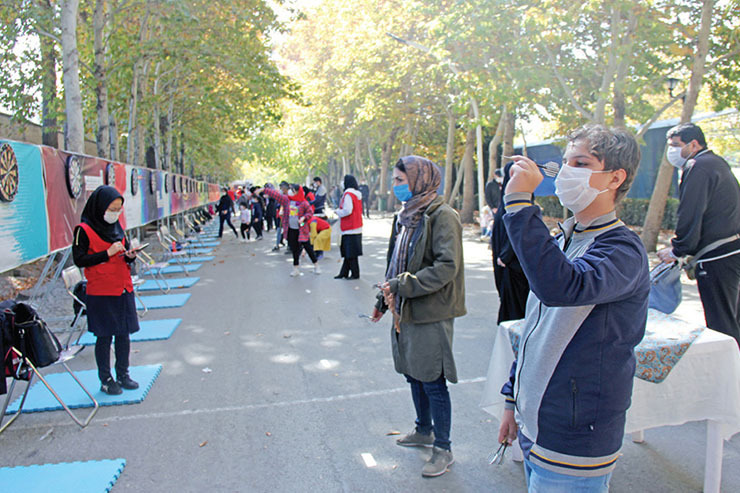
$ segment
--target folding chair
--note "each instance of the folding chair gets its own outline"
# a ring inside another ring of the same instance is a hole
[[[84,317],[86,306],[85,301],[79,298],[74,292],[75,287],[84,279],[80,268],[76,266],[71,266],[63,270],[61,276],[65,286],[66,291],[69,295],[76,303],[74,316],[65,345],[68,346],[73,341],[76,345],[87,329],[86,322],[86,317]]]
[[[93,408],[83,420],[75,415],[44,377],[37,367],[17,348],[12,346],[8,349],[19,361],[12,376],[12,381],[0,413],[0,434],[9,427],[20,415],[32,385],[34,376],[38,378],[54,397],[73,421],[83,429],[87,426],[98,411],[99,405],[97,401],[74,374],[66,363],[73,359],[85,347],[78,345],[65,345],[59,355],[58,360],[45,368],[50,368],[56,365],[61,365],[64,370],[71,376],[92,402]],[[17,380],[26,380],[27,384],[17,411],[6,423],[2,424],[7,408],[11,401]],[[2,378],[5,378],[5,372],[3,368]]]
[[[184,249],[179,251],[172,251],[171,244],[171,239],[170,242],[165,241],[161,231],[157,230],[156,233],[157,239],[164,251],[164,258],[163,260],[167,261],[170,259],[175,259],[178,264],[182,265],[190,263],[190,251],[189,253],[185,247]],[[186,256],[188,260],[183,260]]]
[[[171,289],[168,284],[166,279],[162,273],[163,269],[169,266],[169,262],[157,262],[147,253],[142,250],[138,252],[137,258],[142,275],[151,275],[156,285],[163,294],[168,294]],[[135,283],[135,285],[143,284],[144,281],[138,278]]]

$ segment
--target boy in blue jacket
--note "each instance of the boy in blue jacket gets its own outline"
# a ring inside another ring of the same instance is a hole
[[[499,433],[499,442],[510,442],[518,437],[525,456],[525,471],[530,492],[606,491],[623,440],[626,412],[630,405],[635,365],[634,347],[643,339],[646,322],[649,284],[647,255],[641,240],[616,217],[615,206],[627,193],[639,166],[640,150],[635,138],[625,130],[589,125],[576,130],[569,138],[561,169],[556,179],[556,195],[575,215],[560,225],[561,234],[552,238],[533,200],[533,192],[543,178],[536,164],[526,157],[516,156],[505,192],[505,225],[513,247],[530,284],[530,291],[518,354],[509,379],[502,389],[507,403]]]

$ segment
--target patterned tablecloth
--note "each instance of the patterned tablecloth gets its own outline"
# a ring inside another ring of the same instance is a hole
[[[695,326],[672,316],[664,314],[649,308],[645,337],[635,349],[637,360],[636,377],[654,383],[662,382],[694,341],[704,330],[704,326]],[[520,320],[507,327],[509,338],[514,354],[518,354],[521,328],[524,320]]]

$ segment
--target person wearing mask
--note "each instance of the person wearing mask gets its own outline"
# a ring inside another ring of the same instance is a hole
[[[223,234],[224,222],[227,223],[234,233],[236,238],[239,238],[237,231],[231,221],[231,217],[234,205],[229,193],[229,191],[226,187],[222,187],[222,195],[217,206],[217,211],[219,215],[219,230],[218,237],[221,238]]]
[[[292,277],[299,276],[300,254],[304,248],[313,264],[315,275],[321,273],[315,254],[310,242],[310,228],[309,223],[313,215],[310,204],[306,201],[302,187],[296,184],[289,186],[288,194],[283,194],[273,189],[264,189],[264,193],[281,204],[284,210],[282,219],[283,229],[283,236],[286,240],[293,256],[293,269],[291,273]]]
[[[359,279],[360,275],[359,258],[363,253],[362,248],[362,227],[363,223],[362,204],[362,195],[358,189],[357,181],[353,175],[344,175],[344,186],[345,190],[336,213],[340,218],[341,241],[340,246],[340,254],[344,258],[342,266],[338,275],[333,278],[337,279]]]
[[[74,227],[72,253],[74,264],[84,269],[86,280],[86,305],[88,330],[96,336],[95,355],[102,392],[111,395],[120,395],[124,389],[131,390],[138,388],[138,384],[129,375],[130,334],[139,330],[130,266],[136,257],[119,221],[124,199],[114,187],[101,186],[92,192],[82,212],[80,224]],[[111,374],[110,359],[110,349],[115,337],[115,380]]]
[[[239,204],[240,216],[240,232],[242,237],[242,241],[245,242],[250,239],[250,229],[252,221],[251,215],[251,211],[248,204],[242,203]]]
[[[321,177],[316,176],[313,180],[313,185],[315,198],[310,202],[314,209],[314,214],[324,219],[326,218],[325,211],[325,206],[327,195],[326,189],[323,185]]]
[[[440,169],[427,159],[416,156],[405,156],[397,162],[393,171],[394,194],[403,205],[394,218],[388,250],[386,280],[381,286],[371,320],[377,322],[389,308],[392,314],[391,337],[393,358],[396,371],[404,376],[409,384],[416,413],[415,429],[397,441],[398,445],[406,447],[432,447],[432,456],[422,468],[422,476],[433,477],[444,474],[454,461],[451,449],[451,403],[446,381],[457,383],[457,373],[452,349],[455,318],[466,315],[462,230],[459,215],[437,194],[441,181]]]
[[[527,299],[529,292],[529,284],[515,252],[511,245],[503,219],[505,210],[502,193],[498,194],[500,202],[497,207],[492,226],[491,242],[494,274],[494,279],[499,299],[499,306],[497,324],[510,320],[518,320],[524,318]],[[509,174],[513,163],[509,163],[504,168],[504,178],[503,183],[504,187],[508,184]]]
[[[531,287],[516,360],[501,391],[507,400],[498,435],[499,443],[510,443],[517,438],[524,454],[525,476],[529,492],[606,492],[623,443],[627,410],[630,406],[636,363],[634,348],[645,335],[650,284],[647,254],[640,238],[616,217],[616,205],[628,192],[640,163],[640,148],[634,136],[625,129],[586,124],[569,135],[562,166],[555,180],[557,198],[575,214],[560,225],[562,233],[553,239],[532,194],[544,177],[536,163],[525,156],[514,156],[505,191],[505,223],[509,238]]]
[[[667,132],[668,145],[666,155],[669,162],[681,171],[677,225],[671,246],[658,251],[658,256],[664,263],[671,263],[682,257],[692,256],[696,266],[695,275],[707,325],[711,329],[733,336],[740,345],[740,185],[725,160],[708,149],[704,134],[700,127],[692,123],[683,123]]]

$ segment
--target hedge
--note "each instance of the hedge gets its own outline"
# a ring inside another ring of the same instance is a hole
[[[643,226],[649,203],[649,199],[640,199],[624,198],[619,206],[617,213],[618,217],[627,224],[633,226]],[[552,217],[563,218],[563,208],[556,196],[543,196],[541,197],[536,197],[536,203],[543,209],[543,215]],[[677,218],[677,212],[679,200],[674,198],[669,198],[667,201],[665,211],[661,228],[667,230],[675,230]]]

